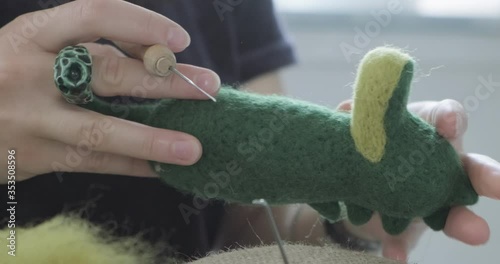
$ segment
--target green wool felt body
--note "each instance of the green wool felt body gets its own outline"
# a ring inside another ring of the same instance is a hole
[[[222,199],[229,202],[250,203],[255,199],[264,198],[271,204],[307,203],[328,219],[334,221],[340,218],[340,202],[345,203],[349,220],[355,224],[365,224],[375,211],[380,213],[384,229],[391,234],[401,233],[414,217],[422,217],[431,228],[438,230],[443,229],[450,206],[474,204],[478,198],[453,147],[425,122],[407,111],[406,107],[413,71],[413,59],[398,50],[390,48],[379,48],[367,54],[360,65],[355,86],[353,114],[333,110],[313,104],[283,97],[258,95],[223,87],[217,97],[217,103],[209,101],[163,99],[150,104],[119,106],[97,100],[83,107],[109,115],[117,116],[156,127],[181,131],[191,134],[200,140],[204,151],[200,161],[190,167],[151,162],[152,168],[158,172],[164,182],[184,192],[207,198]]]

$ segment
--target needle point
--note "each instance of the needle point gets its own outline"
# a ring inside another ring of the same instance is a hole
[[[201,88],[198,86],[190,79],[180,72],[175,68],[174,67],[170,67],[170,70],[174,73],[180,77],[185,81],[190,84],[194,87],[200,91],[208,97],[213,101],[216,102],[216,99]]]

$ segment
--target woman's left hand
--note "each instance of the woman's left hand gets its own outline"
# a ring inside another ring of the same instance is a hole
[[[461,104],[453,100],[445,100],[438,102],[420,102],[409,104],[408,109],[436,127],[437,131],[452,144],[460,155],[474,188],[479,195],[500,200],[500,163],[484,155],[463,152],[463,137],[467,128],[467,115]],[[402,261],[406,261],[410,251],[427,228],[425,224],[421,219],[417,220],[404,232],[397,236],[391,236],[383,230],[379,216],[375,215],[367,224],[360,226],[353,226],[348,224],[348,229],[356,235],[369,239],[381,241],[383,248],[384,257]],[[471,245],[479,245],[487,242],[490,235],[490,230],[487,222],[464,206],[458,206],[451,209],[443,232],[450,237]],[[345,101],[338,106],[338,110],[351,111],[351,101]]]

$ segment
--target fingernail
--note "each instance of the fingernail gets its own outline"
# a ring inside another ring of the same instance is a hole
[[[220,85],[220,79],[218,75],[214,73],[201,73],[203,74],[196,75],[193,80],[196,84],[197,85],[205,91],[210,93],[215,92],[219,89]]]
[[[180,28],[176,27],[174,27],[169,29],[168,33],[167,42],[169,47],[173,49],[183,49],[187,47],[189,45],[190,41],[190,37],[188,33],[184,30]]]
[[[200,150],[198,145],[194,142],[190,141],[177,141],[179,142],[174,142],[172,146],[174,155],[179,159],[183,160],[190,161],[194,160],[199,154]]]

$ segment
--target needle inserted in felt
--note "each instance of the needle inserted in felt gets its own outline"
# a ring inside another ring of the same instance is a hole
[[[174,67],[170,67],[170,70],[174,73],[176,74],[184,80],[203,93],[213,101],[216,102],[216,99],[201,88],[198,86],[191,80],[180,72],[175,68]]]
[[[183,74],[176,69],[176,58],[173,52],[167,47],[163,45],[158,44],[152,46],[148,48],[143,52],[135,52],[136,56],[142,57],[146,69],[150,74],[163,77],[168,77],[172,72],[180,77],[185,81],[200,91],[216,103],[216,99],[198,86],[191,80]]]

